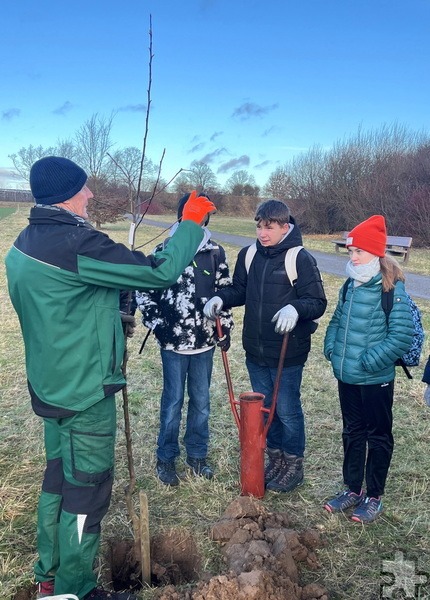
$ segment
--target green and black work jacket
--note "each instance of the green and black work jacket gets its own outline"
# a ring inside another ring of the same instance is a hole
[[[81,411],[121,389],[126,384],[121,369],[124,349],[124,339],[119,310],[119,290],[165,288],[171,286],[190,262],[203,236],[202,228],[191,221],[182,222],[166,249],[154,256],[146,256],[112,240],[79,216],[55,206],[36,205],[30,212],[29,224],[20,234],[6,257],[6,268],[10,298],[18,315],[24,340],[28,383],[34,410],[43,416],[62,416],[69,411]]]

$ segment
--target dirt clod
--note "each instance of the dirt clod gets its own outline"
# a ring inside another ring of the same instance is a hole
[[[157,596],[158,600],[280,600],[329,600],[329,595],[325,588],[316,583],[300,586],[300,573],[302,568],[316,570],[320,567],[315,550],[322,545],[319,533],[311,529],[299,532],[291,528],[291,521],[286,513],[269,513],[259,501],[249,497],[240,497],[230,504],[219,521],[213,525],[210,533],[211,539],[222,544],[221,550],[226,562],[226,573],[213,576],[206,581],[200,581],[185,591],[180,591],[177,587],[170,585],[159,591]]]

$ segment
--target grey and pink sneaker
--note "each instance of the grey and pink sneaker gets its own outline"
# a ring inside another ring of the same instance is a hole
[[[338,493],[335,497],[325,503],[324,507],[327,511],[331,513],[342,512],[350,508],[358,506],[362,501],[364,497],[362,490],[358,495],[347,488],[345,491]]]
[[[369,497],[366,496],[354,511],[351,517],[353,521],[365,524],[373,521],[380,515],[383,510],[383,507],[381,498]]]

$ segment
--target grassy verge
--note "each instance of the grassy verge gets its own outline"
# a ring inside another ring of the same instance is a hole
[[[14,213],[16,209],[15,207],[10,207],[0,206],[0,219],[2,219]]]
[[[288,511],[298,528],[315,527],[321,532],[326,544],[318,553],[322,565],[318,573],[303,574],[310,582],[317,579],[329,589],[331,598],[337,600],[373,600],[380,597],[380,586],[384,581],[382,560],[394,560],[395,552],[403,552],[407,559],[415,562],[417,571],[430,572],[429,440],[430,434],[430,412],[423,404],[422,366],[414,369],[414,379],[411,383],[398,371],[394,412],[395,451],[386,490],[384,515],[375,523],[366,527],[351,523],[345,516],[332,516],[322,510],[323,501],[341,487],[341,422],[335,382],[328,364],[321,355],[325,328],[334,308],[341,279],[334,276],[324,275],[329,307],[313,339],[313,349],[305,369],[302,392],[307,425],[306,484],[290,495],[265,494],[264,502],[268,509]],[[129,389],[135,461],[138,484],[148,495],[151,533],[172,527],[186,527],[192,530],[204,559],[204,568],[218,573],[223,567],[218,547],[207,536],[210,524],[218,518],[226,506],[239,492],[239,459],[238,434],[229,406],[223,368],[219,353],[215,357],[212,392],[210,460],[217,472],[214,481],[186,480],[176,489],[165,488],[156,478],[154,452],[158,426],[158,410],[161,387],[160,358],[154,339],[150,337],[142,354],[137,354],[146,330],[138,326],[136,336],[130,341]],[[32,581],[32,566],[35,556],[35,510],[44,463],[41,422],[31,411],[25,379],[23,350],[18,322],[8,299],[2,259],[18,233],[26,224],[26,210],[1,220],[0,227],[0,253],[2,258],[0,270],[1,315],[0,324],[0,396],[2,411],[0,428],[0,598],[10,600],[18,589]],[[121,399],[119,393],[116,479],[111,507],[103,525],[103,545],[111,536],[130,537],[131,531],[125,507],[123,491],[127,478]],[[235,395],[248,390],[249,385],[240,338],[242,309],[235,309],[234,314],[236,325],[231,349],[228,354]],[[105,228],[114,239],[127,243],[127,227],[118,225]],[[426,330],[430,332],[430,302],[419,301]],[[138,244],[143,244],[154,237],[154,229],[142,228],[138,230]],[[237,253],[237,248],[225,245],[232,265]],[[140,592],[140,600],[150,600],[154,595],[152,589]],[[424,357],[428,354],[429,344],[427,339]],[[213,229],[219,228],[214,218]]]

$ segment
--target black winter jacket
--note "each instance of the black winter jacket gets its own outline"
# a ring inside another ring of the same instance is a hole
[[[153,331],[161,348],[176,351],[185,351],[201,349],[215,346],[216,342],[215,329],[215,322],[206,318],[203,313],[203,308],[209,297],[218,293],[219,288],[232,284],[224,249],[212,240],[208,239],[195,256],[193,260],[179,277],[175,284],[165,290],[151,290],[147,292],[137,292],[136,297],[137,304],[143,316],[142,320],[145,326]],[[220,315],[222,326],[229,330],[234,326],[230,310],[223,310]],[[154,254],[165,248],[166,242],[157,246]]]
[[[296,263],[298,277],[294,287],[288,279],[285,268],[285,254],[288,249],[302,244],[301,234],[293,218],[289,218],[294,228],[277,246],[263,247],[257,239],[257,251],[251,263],[248,274],[245,265],[245,256],[248,248],[243,248],[239,253],[234,272],[232,285],[216,293],[223,300],[224,308],[245,305],[245,310],[242,339],[247,358],[256,364],[274,367],[278,365],[283,336],[275,332],[275,323],[270,322],[276,312],[290,303],[297,311],[300,316],[296,326],[290,334],[284,366],[303,365],[306,361],[311,345],[311,334],[316,330],[316,324],[312,321],[324,315],[327,303],[320,274],[314,257],[304,249],[299,252]]]

